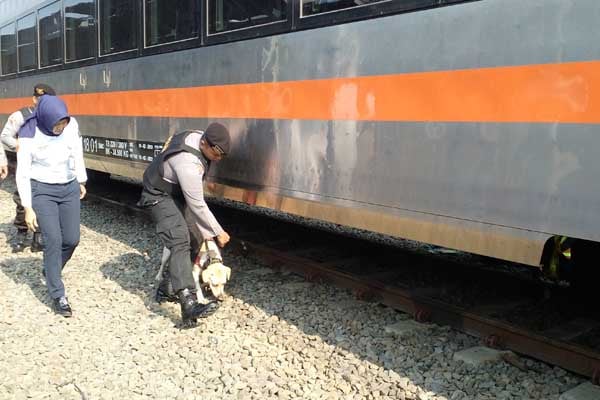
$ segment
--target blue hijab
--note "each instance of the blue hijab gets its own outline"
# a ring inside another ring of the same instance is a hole
[[[64,118],[69,118],[68,110],[64,102],[58,97],[50,95],[42,95],[39,99],[36,107],[34,111],[25,121],[18,133],[18,138],[34,138],[36,127],[44,134],[50,136],[57,136],[52,131],[55,124]]]

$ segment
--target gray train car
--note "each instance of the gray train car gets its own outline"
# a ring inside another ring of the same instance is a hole
[[[474,1],[415,0],[359,1],[280,0],[248,1],[208,0],[70,0],[44,1],[0,0],[0,119],[28,102],[33,83],[44,82],[56,88],[79,120],[88,168],[138,179],[169,134],[191,128],[201,129],[215,119],[231,127],[233,142],[231,156],[212,168],[208,188],[215,195],[294,214],[535,266],[556,249],[552,244],[558,236],[600,242],[600,158],[595,155],[600,147],[600,24],[600,3],[595,0],[496,0]]]

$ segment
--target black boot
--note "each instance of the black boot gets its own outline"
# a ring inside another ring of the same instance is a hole
[[[179,299],[181,307],[182,321],[184,327],[191,327],[195,326],[197,318],[203,318],[213,314],[218,308],[218,304],[215,302],[211,302],[207,304],[202,304],[198,303],[196,294],[189,289],[185,288],[179,292]]]
[[[16,236],[16,240],[14,245],[12,249],[13,253],[17,253],[21,252],[26,248],[27,230],[23,230],[19,229],[17,232]]]
[[[53,309],[55,313],[62,316],[67,318],[72,316],[72,310],[68,302],[67,298],[63,296],[59,298],[53,299]]]
[[[164,278],[160,283],[156,291],[155,297],[155,301],[160,304],[164,302],[178,302],[179,300],[178,296],[175,293],[169,278],[168,277]]]
[[[41,232],[34,232],[32,241],[31,246],[31,252],[39,252],[43,250],[43,248],[42,237]]]

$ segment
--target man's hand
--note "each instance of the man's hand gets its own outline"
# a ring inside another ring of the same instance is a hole
[[[27,225],[30,230],[35,232],[38,230],[38,226],[36,214],[32,207],[25,207],[25,221]]]
[[[83,199],[86,195],[87,193],[85,185],[81,184],[79,184],[80,192],[80,199]]]
[[[8,174],[8,166],[6,165],[2,166],[0,166],[0,178],[1,180],[5,179]]]
[[[230,236],[227,232],[223,231],[224,232],[215,237],[215,239],[219,247],[223,248],[230,240]]]
[[[212,182],[208,182],[210,183],[206,183],[206,188],[207,192],[214,193],[216,192],[216,188],[217,188],[216,184]]]

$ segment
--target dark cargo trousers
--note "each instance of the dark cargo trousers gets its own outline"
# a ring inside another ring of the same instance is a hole
[[[13,194],[13,200],[16,205],[16,213],[13,224],[15,225],[20,232],[25,232],[29,230],[25,222],[25,211],[21,203],[20,195],[17,190]]]
[[[192,265],[190,257],[190,238],[189,231],[180,207],[171,196],[165,196],[161,201],[156,204],[151,206],[151,214],[153,221],[156,225],[156,232],[163,243],[171,252],[168,266],[168,270],[173,288],[174,292],[177,293],[181,290],[186,288],[191,290],[195,290],[195,286],[192,271]]]
[[[56,299],[65,295],[65,289],[61,277],[62,269],[72,255],[79,242],[80,236],[80,191],[78,182],[74,180],[65,184],[48,184],[31,180],[32,204],[44,242],[43,257],[43,263],[48,290],[51,298]]]

